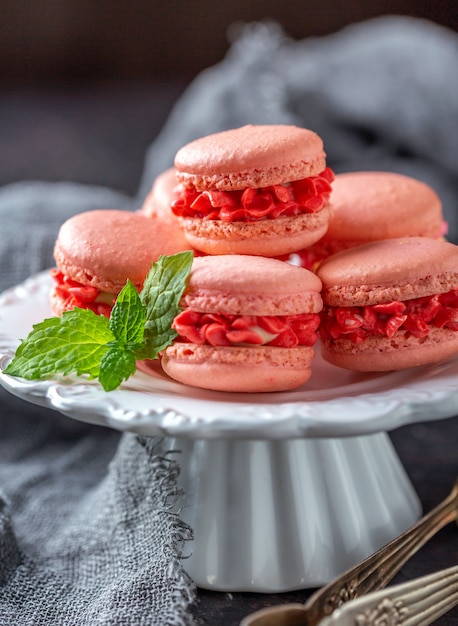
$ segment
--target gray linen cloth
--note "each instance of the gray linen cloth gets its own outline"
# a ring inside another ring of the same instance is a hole
[[[249,123],[287,123],[313,128],[324,138],[329,164],[337,171],[371,169],[401,171],[433,184],[443,200],[451,240],[458,241],[458,173],[457,146],[458,116],[458,82],[453,80],[458,64],[457,34],[427,22],[394,16],[359,24],[325,38],[291,41],[276,24],[254,24],[239,28],[226,59],[197,77],[180,99],[147,155],[143,179],[137,197],[132,199],[112,190],[69,183],[54,184],[31,182],[9,185],[0,190],[0,289],[6,288],[53,264],[52,248],[60,223],[77,212],[103,207],[137,209],[150,188],[155,176],[173,163],[174,153],[181,145],[198,136]],[[0,626],[193,625],[191,610],[196,588],[186,574],[184,557],[192,548],[192,531],[179,520],[181,498],[177,485],[180,455],[168,449],[167,440],[150,440],[71,420],[56,413],[19,400],[0,390]]]

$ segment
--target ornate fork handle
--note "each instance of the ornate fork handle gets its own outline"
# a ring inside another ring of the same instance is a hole
[[[414,554],[434,535],[447,524],[458,519],[458,479],[449,496],[416,523],[399,536],[338,578],[322,588],[310,597],[305,606],[308,616],[307,622],[309,626],[317,624],[324,615],[329,615],[338,607],[350,600],[386,586],[407,560]]]
[[[409,582],[393,586],[388,589],[371,593],[367,596],[356,599],[341,607],[331,615],[319,622],[319,626],[376,626],[380,624],[390,624],[394,626],[428,626],[458,603],[458,565],[414,580]]]

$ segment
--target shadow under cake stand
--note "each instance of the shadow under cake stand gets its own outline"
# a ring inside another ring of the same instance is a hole
[[[391,443],[388,431],[406,424],[454,416],[458,411],[458,361],[386,374],[363,375],[332,367],[317,354],[312,377],[305,387],[288,392],[267,394],[226,394],[189,388],[170,380],[156,364],[144,366],[118,390],[106,394],[98,384],[75,378],[29,381],[0,374],[0,383],[10,392],[30,402],[53,408],[72,418],[142,435],[167,437],[167,447],[176,451],[181,470],[179,481],[185,500],[179,516],[193,528],[194,540],[184,566],[198,586],[212,590],[274,592],[321,586],[401,533],[421,515],[419,500]],[[51,315],[48,306],[49,274],[44,272],[0,295],[0,367],[5,367],[22,337],[29,332],[33,324]]]

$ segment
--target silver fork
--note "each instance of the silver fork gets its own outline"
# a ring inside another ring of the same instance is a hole
[[[450,522],[458,520],[458,479],[450,494],[438,505],[403,533],[370,556],[313,594],[305,604],[291,603],[260,610],[245,617],[239,626],[318,626],[323,618],[329,616],[338,608],[351,600],[385,587],[407,560],[441,529]]]
[[[379,624],[397,626],[428,626],[458,604],[458,565],[417,579],[382,590],[370,593],[347,603],[319,622],[319,626],[375,626]]]

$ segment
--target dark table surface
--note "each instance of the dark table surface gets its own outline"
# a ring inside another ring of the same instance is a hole
[[[71,88],[21,88],[0,91],[0,185],[25,179],[68,180],[109,186],[131,194],[135,193],[140,180],[145,150],[158,133],[173,104],[184,88],[183,83],[156,83],[127,86],[111,85]],[[391,433],[391,438],[426,512],[440,502],[449,492],[458,474],[458,417],[401,427]],[[258,609],[280,603],[305,601],[313,590],[302,590],[281,594],[225,593],[200,590],[193,613],[199,625],[236,626],[245,615]],[[458,563],[458,530],[455,524],[446,527],[404,566],[393,582],[402,582]],[[458,607],[436,622],[440,626],[456,626],[458,622]]]

